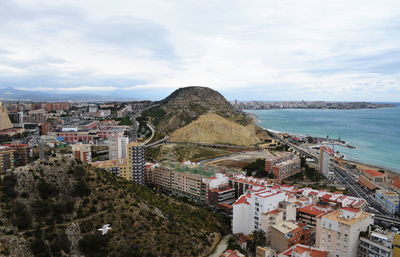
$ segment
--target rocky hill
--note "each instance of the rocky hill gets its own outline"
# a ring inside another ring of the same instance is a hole
[[[83,165],[68,157],[64,156],[44,161],[37,161],[31,165],[20,168],[2,177],[0,196],[0,256],[26,257],[31,256],[194,256],[207,256],[222,234],[229,230],[229,220],[202,208],[187,204],[161,194],[156,193],[146,187],[131,183],[106,172]],[[98,230],[102,225],[110,223],[112,230],[103,237]]]
[[[182,142],[190,142],[212,144],[216,143],[238,145],[244,146],[251,145],[258,143],[260,140],[256,135],[255,125],[251,124],[244,126],[224,118],[214,113],[208,113],[202,115],[196,120],[185,126],[177,130],[171,134],[171,141]]]
[[[148,110],[143,113],[143,116],[149,118],[156,127],[158,131],[168,134],[178,129],[187,125],[198,118],[202,115],[211,112],[233,121],[246,125],[252,121],[242,113],[236,110],[221,94],[216,91],[206,87],[186,87],[178,89],[165,99],[159,102],[159,105]]]

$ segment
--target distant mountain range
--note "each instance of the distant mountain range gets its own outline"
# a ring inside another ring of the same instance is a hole
[[[32,91],[16,89],[11,87],[5,88],[0,88],[0,101],[109,101],[134,100],[133,98],[116,96],[113,92],[109,95],[101,95],[82,93],[50,93],[38,91]]]

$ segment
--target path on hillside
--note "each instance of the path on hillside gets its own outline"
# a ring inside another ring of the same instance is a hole
[[[220,257],[226,249],[228,245],[228,243],[229,239],[233,236],[230,234],[228,234],[219,242],[215,249],[213,253],[208,256],[211,257]]]
[[[75,222],[78,222],[93,218],[94,217],[101,215],[107,212],[107,210],[106,210],[81,218],[77,219],[62,223],[51,225],[44,226],[39,229],[41,230],[45,230],[51,226],[60,227],[69,225]],[[28,229],[30,230],[21,231],[16,234],[21,235],[22,235],[28,232],[32,232],[37,230],[35,229]],[[4,236],[0,236],[0,239],[5,238],[12,237],[16,235],[2,235]],[[101,225],[102,224],[98,225],[101,226]]]

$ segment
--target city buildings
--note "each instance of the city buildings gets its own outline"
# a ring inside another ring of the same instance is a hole
[[[13,153],[14,157],[14,166],[16,167],[23,166],[29,163],[29,158],[31,155],[31,148],[26,144],[5,144],[1,145],[4,146],[8,147],[15,152]]]
[[[365,188],[372,192],[379,188],[383,186],[383,184],[386,180],[385,174],[376,170],[368,169],[363,169],[361,170],[362,174],[359,176],[359,180],[358,182]]]
[[[398,213],[399,210],[400,198],[399,194],[395,192],[387,190],[377,190],[375,193],[375,199],[381,206],[385,211],[393,215],[394,214]]]
[[[369,225],[373,224],[373,219],[372,214],[364,212],[360,210],[346,207],[346,208],[339,209],[329,213],[317,219],[316,234],[316,247],[317,247],[325,251],[329,251],[329,257],[346,256],[357,256],[358,243],[359,237],[361,231],[366,231]]]
[[[279,187],[275,188],[268,188],[268,189],[257,187],[255,187],[247,193],[241,196],[233,205],[233,212],[232,229],[233,233],[242,233],[245,235],[252,233],[255,230],[262,229],[261,219],[263,213],[267,213],[272,211],[278,209],[280,202],[288,199],[286,193],[280,190]]]
[[[188,197],[194,200],[202,201],[206,201],[210,198],[216,206],[220,203],[226,203],[233,202],[234,198],[229,198],[235,195],[233,190],[227,194],[217,194],[216,199],[212,192],[210,197],[208,193],[208,188],[217,189],[219,185],[227,184],[228,181],[221,175],[217,175],[212,171],[206,169],[208,168],[195,164],[185,164],[165,162],[161,164],[150,165],[145,169],[146,173],[146,183],[152,186],[154,186],[164,191],[179,195]]]
[[[266,158],[265,163],[265,170],[269,173],[273,173],[275,177],[277,180],[281,180],[297,173],[301,171],[301,162],[300,158],[296,155],[292,153],[288,152],[286,152],[273,157]]]
[[[144,164],[144,147],[141,143],[135,142],[130,142],[128,145],[128,168],[131,174],[131,180],[132,180],[137,183],[143,185],[145,181]]]
[[[90,144],[85,144],[80,143],[72,145],[72,148],[73,156],[77,159],[87,163],[92,161],[92,157],[91,146]]]
[[[10,170],[14,168],[14,150],[7,146],[0,146],[0,174],[3,174]]]
[[[128,168],[128,163],[127,159],[119,159],[117,160],[110,160],[93,162],[90,164],[94,167],[98,168],[103,169],[113,174],[121,177],[127,180],[131,180],[132,179],[132,175],[129,169]]]
[[[283,221],[273,226],[272,225],[270,237],[271,235],[271,248],[279,252],[282,252],[293,246],[297,244],[302,244],[310,246],[313,245],[314,241],[315,228],[312,227],[305,224],[292,222]]]
[[[319,161],[319,170],[327,179],[332,180],[334,176],[333,164],[334,152],[331,148],[325,146],[321,146],[320,148]]]
[[[115,160],[120,159],[127,158],[128,147],[129,139],[127,136],[117,136],[115,137],[110,137],[109,140],[109,159],[111,160]]]
[[[327,203],[320,201],[322,202],[320,202],[316,204],[311,204],[297,209],[297,221],[303,223],[307,224],[311,226],[316,226],[317,222],[317,219],[322,216],[333,210],[332,206]]]
[[[385,230],[376,226],[369,226],[367,231],[360,234],[358,249],[358,257],[368,257],[372,256],[377,257],[391,257],[397,255],[393,255],[393,242],[395,233],[391,231]]]

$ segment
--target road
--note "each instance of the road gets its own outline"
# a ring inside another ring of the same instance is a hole
[[[220,257],[226,249],[228,245],[228,243],[229,239],[233,236],[230,234],[228,235],[226,235],[218,244],[215,249],[213,253],[208,256],[209,257]]]
[[[362,187],[360,185],[351,175],[351,171],[345,168],[339,166],[335,164],[334,166],[335,178],[341,183],[349,190],[352,195],[365,199],[367,202],[367,206],[366,208],[368,212],[379,214],[387,215],[386,211],[382,209],[380,205],[376,202],[373,196],[366,190]],[[289,142],[282,137],[276,133],[267,130],[267,132],[275,138],[282,143],[289,145],[292,148],[300,153],[312,158],[318,162],[320,157],[304,149]]]

